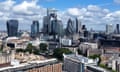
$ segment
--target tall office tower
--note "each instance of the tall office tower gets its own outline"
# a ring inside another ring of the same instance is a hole
[[[51,33],[52,35],[56,35],[61,36],[63,33],[63,25],[61,20],[52,20],[51,23]]]
[[[44,16],[43,21],[43,30],[44,34],[51,34],[51,19],[56,19],[57,17],[57,12],[56,14],[57,11],[53,9],[47,9],[47,16]]]
[[[58,26],[57,25],[58,30],[58,34],[59,36],[63,36],[64,35],[64,31],[63,24],[61,20],[58,20],[58,24],[57,22]]]
[[[47,33],[51,32],[50,21],[50,16],[44,16],[43,21],[43,30],[44,34],[49,34]]]
[[[33,24],[31,26],[31,37],[35,37],[39,35],[39,21],[33,21]]]
[[[116,33],[119,34],[120,33],[119,30],[119,24],[116,24]]]
[[[81,22],[77,17],[76,19],[76,33],[79,33],[80,32],[82,27],[81,26]]]
[[[73,35],[75,31],[74,26],[74,24],[72,20],[70,18],[67,23],[66,34],[69,35]]]
[[[82,25],[82,30],[87,30],[86,25]]]
[[[109,34],[113,33],[113,25],[111,24],[107,24],[106,27],[106,33]]]
[[[18,20],[8,20],[7,23],[7,27],[8,37],[17,36],[18,34]]]

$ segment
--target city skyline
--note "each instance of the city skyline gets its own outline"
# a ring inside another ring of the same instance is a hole
[[[78,17],[81,20],[82,24],[86,24],[89,29],[93,27],[93,29],[99,29],[97,30],[105,29],[106,24],[114,24],[112,25],[119,24],[120,22],[120,7],[119,9],[120,4],[120,0],[104,0],[106,1],[97,0],[91,1],[93,0],[84,0],[86,1],[78,0],[75,1],[71,0],[72,1],[64,0],[31,0],[0,0],[0,30],[6,30],[6,24],[7,20],[14,19],[18,19],[19,21],[19,29],[23,29],[30,30],[30,25],[31,25],[33,20],[39,20],[40,24],[40,28],[42,28],[42,24],[43,16],[47,15],[46,14],[46,9],[49,8],[54,8],[58,10],[58,17],[61,21],[62,20],[64,26],[68,25],[67,24],[68,19],[73,17],[74,18]],[[98,27],[99,25],[99,28],[95,28]]]

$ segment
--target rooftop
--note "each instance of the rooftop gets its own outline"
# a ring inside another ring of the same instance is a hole
[[[86,57],[79,55],[74,54],[70,54],[68,55],[64,55],[64,58],[70,59],[74,61],[83,63],[87,65],[89,64],[93,64],[96,65],[97,61],[92,59],[90,59]]]
[[[13,71],[17,71],[27,69],[36,67],[45,65],[57,63],[57,61],[54,57],[53,59],[50,59],[38,61],[33,61],[25,63],[20,64],[18,65],[5,67],[4,68],[0,68],[0,71],[8,71],[12,72]]]

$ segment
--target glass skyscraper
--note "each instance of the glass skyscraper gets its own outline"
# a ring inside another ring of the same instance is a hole
[[[39,21],[33,21],[33,24],[31,26],[31,35],[32,37],[36,37],[39,33]]]
[[[119,24],[116,24],[116,33],[119,34],[120,33],[119,30]]]
[[[43,21],[43,30],[44,34],[48,34],[51,35],[52,34],[52,30],[51,27],[52,29],[52,24],[51,24],[52,18],[54,20],[56,20],[57,17],[56,10],[52,9],[47,9],[47,16],[44,16]],[[56,21],[52,22],[53,23],[55,24],[55,22]]]
[[[81,22],[77,17],[76,19],[76,33],[79,33],[80,32],[82,27],[81,26]]]
[[[62,35],[63,31],[63,25],[61,20],[52,20],[51,23],[51,34],[56,35]]]
[[[18,20],[8,20],[7,23],[7,27],[8,37],[17,36],[18,34]]]
[[[73,35],[75,32],[74,23],[70,18],[67,23],[66,34],[69,35]]]

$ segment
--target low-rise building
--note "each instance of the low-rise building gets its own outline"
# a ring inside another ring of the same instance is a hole
[[[97,55],[101,55],[102,53],[102,49],[88,49],[87,52],[87,56]]]
[[[24,63],[17,65],[11,66],[0,68],[0,72],[21,72],[19,71],[26,72],[62,72],[62,63],[60,63],[55,59],[49,59],[45,60],[37,61],[33,61],[25,63]]]
[[[84,42],[80,44],[80,47],[85,48],[97,49],[98,48],[98,44],[96,43]]]
[[[98,45],[99,44],[95,43],[84,42],[80,44],[79,48],[82,52],[82,54],[86,54],[88,49],[98,49]]]
[[[63,55],[64,57],[64,71],[71,72],[86,72],[86,67],[90,65],[92,65],[90,66],[94,65],[92,66],[97,65],[97,61],[92,59],[90,59],[86,57],[80,55],[74,54],[70,54],[68,55]]]
[[[10,37],[6,39],[6,46],[17,49],[24,49],[28,46],[26,45],[30,42],[27,40],[16,37]]]
[[[111,72],[103,68],[96,66],[87,66],[86,72]]]
[[[72,40],[70,39],[61,39],[61,44],[65,46],[71,46],[72,44]]]
[[[112,70],[119,72],[120,72],[120,57],[118,58],[117,58],[113,60],[112,61]]]
[[[0,67],[2,67],[4,65],[8,64],[9,66],[10,62],[14,59],[14,51],[10,51],[12,52],[5,53],[1,52],[0,55]]]
[[[112,60],[113,60],[119,57],[119,54],[115,54],[111,53],[112,54],[108,53],[105,53],[107,54],[102,54],[101,57],[101,63],[105,65],[108,65],[110,68],[111,63],[112,65]]]

